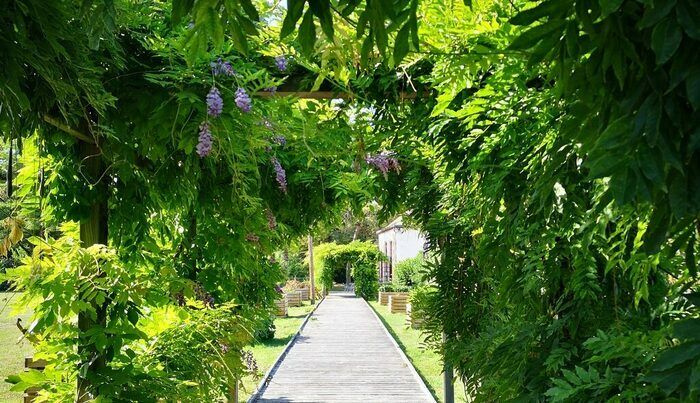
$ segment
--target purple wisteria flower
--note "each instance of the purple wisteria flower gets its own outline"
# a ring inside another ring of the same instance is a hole
[[[275,63],[277,67],[280,71],[286,71],[288,67],[288,62],[285,56],[281,55],[276,57],[275,58]]]
[[[277,87],[275,86],[270,87],[264,88],[264,91],[271,93],[273,96],[276,93],[277,89]]]
[[[385,178],[388,178],[388,172],[393,169],[397,174],[400,170],[400,166],[398,160],[393,152],[384,151],[379,154],[373,155],[368,155],[365,159],[366,162],[379,170]]]
[[[256,235],[251,233],[248,233],[245,237],[246,240],[250,242],[255,243],[259,242],[260,237]]]
[[[212,74],[216,76],[224,74],[222,75],[232,76],[236,73],[229,61],[223,61],[220,57],[215,62],[211,62],[210,65],[212,70]]]
[[[208,110],[209,116],[216,117],[220,116],[223,110],[223,100],[219,91],[214,85],[207,95],[206,99]]]
[[[247,113],[251,111],[252,107],[252,101],[250,97],[247,93],[243,88],[239,87],[235,93],[235,101],[238,108]]]
[[[279,135],[271,138],[271,141],[276,144],[281,146],[285,146],[287,142],[285,136]]]
[[[198,143],[196,147],[196,151],[199,156],[203,158],[207,156],[211,153],[213,140],[209,126],[207,122],[201,122],[199,129],[199,134]]]
[[[277,228],[277,224],[276,219],[272,211],[268,209],[266,209],[265,214],[266,212],[266,216],[268,223],[268,228],[272,230],[273,229]]]
[[[272,157],[271,159],[276,175],[276,179],[279,185],[280,190],[287,194],[287,187],[286,172],[276,157]]]

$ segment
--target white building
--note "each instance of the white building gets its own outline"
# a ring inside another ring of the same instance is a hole
[[[423,253],[426,241],[425,237],[418,230],[404,227],[402,221],[402,217],[400,216],[383,228],[377,231],[378,241],[378,247],[388,258],[388,262],[381,262],[379,266],[379,277],[381,282],[390,281],[392,277],[393,269],[397,263],[416,256],[420,253]]]

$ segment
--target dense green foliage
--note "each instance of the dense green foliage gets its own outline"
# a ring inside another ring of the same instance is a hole
[[[405,162],[402,177],[397,179],[382,204],[408,207],[426,232],[439,259],[429,270],[436,288],[424,301],[430,340],[453,363],[476,401],[533,400],[655,400],[667,395],[694,400],[699,386],[692,374],[698,358],[687,332],[696,319],[674,326],[677,318],[697,316],[692,299],[696,285],[697,210],[697,158],[693,138],[698,131],[697,114],[697,61],[695,26],[685,16],[698,10],[688,2],[586,1],[548,1],[533,3],[483,2],[471,10],[437,2],[426,7],[423,22],[429,42],[445,53],[422,57],[430,70],[416,70],[412,81],[428,83],[439,92],[434,104],[387,105],[379,127],[395,133],[394,144]],[[450,27],[448,38],[437,37],[444,24]],[[662,352],[678,342],[671,337],[671,328],[683,345]],[[449,336],[446,344],[441,343],[443,331]]]

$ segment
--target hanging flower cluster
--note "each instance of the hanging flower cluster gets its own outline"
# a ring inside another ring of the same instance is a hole
[[[239,87],[235,93],[235,102],[238,108],[242,111],[247,113],[251,111],[252,107],[252,101],[250,97],[247,93],[243,88]]]
[[[270,209],[266,209],[265,214],[266,212],[266,216],[268,223],[268,228],[272,230],[273,229],[277,228],[277,224],[276,219],[273,213]]]
[[[271,138],[271,142],[278,145],[283,146],[285,146],[287,142],[285,136],[279,135],[278,136],[274,136]]]
[[[213,139],[208,121],[200,123],[198,143],[196,147],[197,154],[202,158],[208,156],[212,150]],[[223,99],[219,90],[216,86],[212,86],[206,97],[207,111],[207,115],[212,118],[217,118],[222,114],[224,105]],[[211,71],[214,76],[223,75],[230,76],[234,76],[236,73],[229,61],[225,61],[219,58],[217,60],[210,63]],[[252,101],[250,97],[244,89],[240,87],[235,91],[235,101],[238,108],[247,113],[251,111],[252,107]]]
[[[208,110],[208,115],[215,118],[219,116],[223,110],[223,100],[219,91],[214,85],[207,95],[206,99]]]
[[[213,76],[222,75],[232,76],[236,74],[236,73],[229,61],[224,61],[219,57],[215,62],[211,62],[210,64],[212,71]]]
[[[279,161],[276,157],[271,157],[271,161],[273,165],[276,175],[276,179],[279,185],[280,190],[287,194],[287,187],[286,172]]]
[[[381,172],[385,179],[388,177],[388,172],[393,169],[396,173],[400,172],[400,166],[398,160],[393,152],[384,151],[379,154],[373,155],[369,155],[364,159],[368,164],[373,166]]]
[[[212,148],[212,142],[213,140],[209,126],[207,122],[203,122],[200,126],[199,136],[198,143],[196,147],[196,151],[199,157],[204,157],[208,156],[211,152]]]
[[[288,67],[288,62],[285,56],[281,55],[276,57],[275,58],[275,63],[277,67],[280,71],[286,71]]]

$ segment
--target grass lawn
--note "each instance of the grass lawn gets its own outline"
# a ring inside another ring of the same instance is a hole
[[[306,316],[313,308],[307,300],[302,307],[289,307],[288,312],[289,316],[285,318],[277,318],[275,321],[276,330],[274,339],[267,341],[255,344],[251,349],[259,367],[259,371],[264,374],[274,363],[292,337],[297,331]],[[254,392],[259,380],[252,377],[247,377],[242,380],[242,386],[239,397],[239,402],[246,402],[250,395]]]
[[[434,396],[439,402],[443,401],[444,393],[442,367],[442,361],[439,354],[431,350],[426,349],[422,344],[423,339],[420,330],[410,328],[406,324],[406,315],[398,313],[394,314],[390,312],[387,306],[382,306],[376,301],[370,301],[369,304],[379,316],[382,321],[414,366]],[[458,380],[454,384],[455,402],[467,402],[464,392],[464,388],[462,382]]]
[[[11,385],[3,381],[10,375],[22,371],[24,366],[24,358],[32,354],[30,343],[24,340],[18,343],[21,334],[16,326],[16,321],[18,317],[22,318],[22,325],[28,328],[30,312],[26,310],[16,310],[15,303],[19,295],[16,293],[0,292],[0,402],[16,402],[21,401],[22,393],[12,392],[9,391]]]

